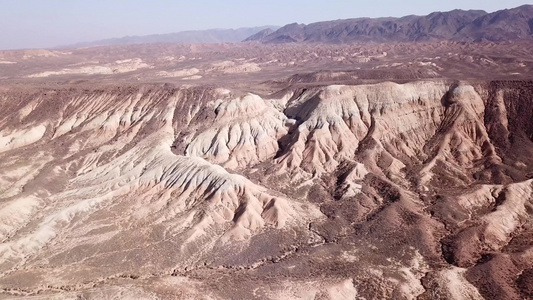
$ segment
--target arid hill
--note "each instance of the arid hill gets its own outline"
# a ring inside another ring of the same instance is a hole
[[[138,45],[66,50],[0,51],[0,299],[502,299],[529,299],[533,294],[533,90],[531,41],[463,43],[445,42],[332,45],[262,45],[255,43],[208,45]]]

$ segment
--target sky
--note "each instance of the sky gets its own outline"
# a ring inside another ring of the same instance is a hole
[[[320,21],[361,17],[398,17],[412,14],[423,15],[436,11],[448,11],[454,9],[482,9],[488,12],[530,4],[532,1],[500,0],[455,0],[439,1],[417,0],[400,1],[394,0],[374,0],[370,1],[352,0],[227,0],[223,1],[191,0],[187,1],[153,0],[0,0],[0,49],[47,48],[70,44],[131,35],[161,34],[189,30],[199,30],[217,28],[233,28],[269,25],[283,25],[296,22],[305,24]]]

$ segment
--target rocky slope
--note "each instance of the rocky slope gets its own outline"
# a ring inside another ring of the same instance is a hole
[[[525,5],[523,6],[512,9],[497,11],[478,18],[460,30],[457,35],[456,40],[467,41],[474,41],[487,40],[491,41],[514,40],[526,39],[530,38],[533,33],[533,5]]]
[[[357,85],[291,84],[271,93],[227,89],[219,87],[143,83],[112,85],[65,84],[54,87],[6,86],[0,92],[0,298],[75,298],[286,299],[523,299],[531,297],[533,266],[533,83],[528,81],[456,81],[437,79],[399,83],[387,82]]]
[[[246,42],[257,41],[261,40],[267,36],[273,33],[276,30],[274,30],[270,28],[266,28],[250,36],[243,40],[243,42]]]

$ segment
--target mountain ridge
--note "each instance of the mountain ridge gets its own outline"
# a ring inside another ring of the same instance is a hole
[[[240,42],[283,43],[328,43],[337,44],[359,42],[402,42],[441,41],[448,40],[460,42],[499,41],[520,40],[533,38],[533,5],[526,4],[515,8],[499,10],[489,13],[483,10],[466,10],[456,9],[448,11],[437,11],[424,15],[408,15],[400,17],[379,17],[375,18],[363,17],[314,22],[308,24],[290,23],[281,27],[273,25],[227,29],[190,30],[163,34],[136,35],[63,45],[55,48],[75,48],[99,46],[126,45],[156,43],[236,43]]]
[[[480,10],[461,10],[457,9],[445,12],[433,12],[427,15],[420,16],[416,15],[409,15],[401,17],[358,18],[316,22],[308,24],[291,23],[280,28],[274,32],[259,39],[255,38],[251,39],[264,43],[289,43],[293,42],[316,43],[384,42],[407,42],[451,40],[460,42],[495,41],[503,41],[523,39],[531,39],[533,31],[533,5],[523,5],[515,8],[501,10],[490,13]],[[246,41],[251,41],[249,37]]]
[[[280,26],[270,25],[264,25],[266,26],[248,27],[244,27],[233,29],[219,29],[219,28],[203,30],[192,30],[182,31],[164,34],[137,35],[131,36],[126,36],[117,38],[103,39],[94,41],[77,43],[68,45],[61,46],[58,48],[73,48],[99,46],[122,45],[149,43],[211,43],[234,42],[239,42],[248,37],[266,29],[276,29]]]

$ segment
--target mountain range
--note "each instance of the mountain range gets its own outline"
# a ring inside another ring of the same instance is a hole
[[[277,43],[342,43],[365,42],[406,42],[439,41],[451,40],[460,42],[503,41],[531,39],[533,35],[533,5],[525,5],[514,8],[496,11],[491,13],[481,10],[461,10],[457,9],[445,12],[434,12],[424,16],[410,15],[402,17],[360,18],[325,21],[307,24],[291,23],[282,27],[273,25],[232,29],[216,29],[185,31],[163,34],[156,34],[140,36],[130,36],[79,43],[60,47],[65,48],[157,43],[221,43],[258,42],[270,44]]]
[[[444,40],[451,40],[463,42],[496,41],[503,41],[525,39],[531,39],[533,31],[533,5],[524,5],[511,9],[506,9],[490,13],[480,10],[454,10],[446,12],[434,12],[428,15],[420,16],[411,15],[398,18],[389,17],[385,18],[359,18],[319,22],[306,25],[295,23],[286,25],[273,32],[266,30],[261,31],[249,37],[243,41],[259,41],[263,43],[289,43],[294,42],[317,43],[383,42],[439,41]]]
[[[129,36],[117,38],[106,39],[88,42],[79,43],[66,46],[66,47],[73,48],[99,46],[124,45],[135,44],[158,43],[211,43],[234,42],[239,42],[248,37],[264,30],[274,30],[280,27],[271,25],[270,26],[250,27],[246,27],[235,29],[214,29],[202,30],[184,31],[165,34],[156,34],[140,36]]]

